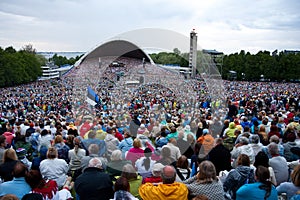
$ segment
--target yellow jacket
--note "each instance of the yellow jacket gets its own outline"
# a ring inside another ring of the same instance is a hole
[[[141,185],[139,189],[139,193],[141,198],[144,200],[187,200],[188,198],[188,190],[185,184],[177,182],[172,183],[174,184],[164,184],[154,185],[151,183],[146,183]]]

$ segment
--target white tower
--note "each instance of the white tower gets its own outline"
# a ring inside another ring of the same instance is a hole
[[[189,61],[189,68],[191,68],[191,78],[195,78],[196,74],[197,55],[197,32],[196,34],[195,29],[193,29],[190,34],[190,44]]]

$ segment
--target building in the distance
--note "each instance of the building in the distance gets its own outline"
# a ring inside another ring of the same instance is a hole
[[[70,70],[73,66],[71,65],[67,65],[60,67],[56,66],[53,61],[48,61],[46,65],[42,66],[41,65],[42,72],[42,76],[38,79],[41,80],[47,80],[56,78],[60,78],[63,74]]]

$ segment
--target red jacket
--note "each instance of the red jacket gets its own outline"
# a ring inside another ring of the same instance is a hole
[[[12,139],[13,141],[14,137],[13,133],[9,132],[4,132],[3,134],[6,138],[6,140],[7,144],[11,145],[12,143]]]

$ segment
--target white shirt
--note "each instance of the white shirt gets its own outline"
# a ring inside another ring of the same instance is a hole
[[[67,176],[66,174],[67,174],[69,168],[67,163],[65,160],[56,158],[54,159],[47,159],[43,160],[40,164],[40,171],[43,177],[51,180],[55,180],[57,182],[58,186],[59,187],[63,186],[66,180]]]

